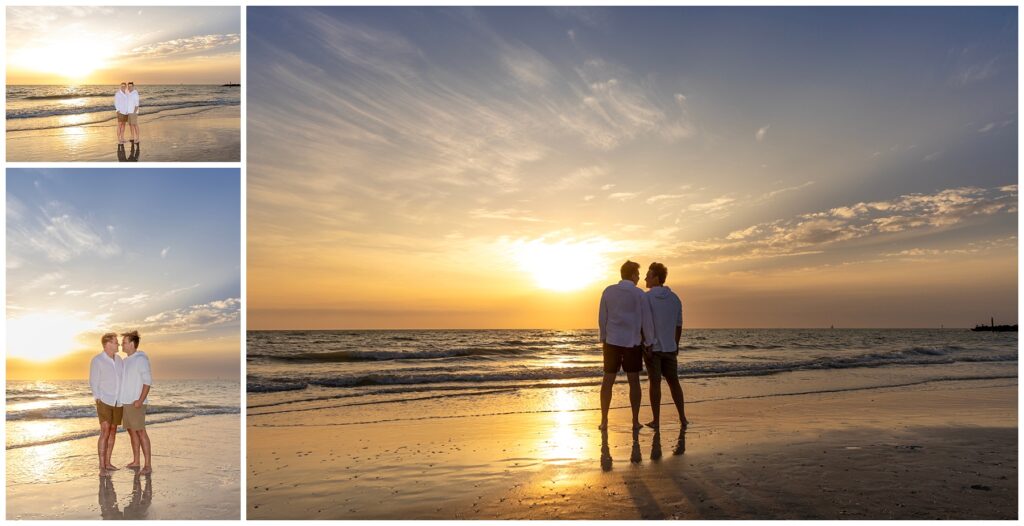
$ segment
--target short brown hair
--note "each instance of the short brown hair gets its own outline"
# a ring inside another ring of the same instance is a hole
[[[118,337],[117,333],[113,332],[109,332],[104,334],[101,338],[101,345],[105,346],[105,345],[111,341],[116,341],[117,337]]]
[[[638,263],[627,260],[620,268],[620,274],[622,279],[626,280],[630,279],[634,272],[639,272],[640,265]]]
[[[128,338],[129,341],[133,343],[136,349],[138,348],[140,340],[139,334],[137,330],[131,330],[133,331],[126,332],[121,334],[122,337]]]
[[[659,279],[659,283],[663,285],[665,283],[667,276],[667,267],[661,263],[653,262],[649,267],[649,271],[653,272],[655,276]]]

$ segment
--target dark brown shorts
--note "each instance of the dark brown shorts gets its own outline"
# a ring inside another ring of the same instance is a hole
[[[101,401],[97,400],[96,401],[97,414],[100,422],[106,422],[110,423],[115,427],[121,424],[123,412],[123,407],[116,407],[108,405]]]
[[[129,117],[127,114],[117,113],[117,122],[120,123],[126,123],[129,121]]]
[[[644,359],[649,380],[657,381],[664,377],[678,379],[678,362],[677,353],[673,353],[651,352],[649,357],[645,354]]]
[[[607,343],[603,343],[603,369],[606,374],[616,374],[621,369],[628,373],[637,373],[642,370],[643,358],[642,347],[623,347]]]

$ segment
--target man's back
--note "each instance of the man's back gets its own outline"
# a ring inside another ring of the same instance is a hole
[[[682,326],[682,307],[680,298],[667,286],[657,286],[650,289],[646,294],[646,298],[651,307],[655,334],[657,340],[653,352],[666,352],[670,353],[678,351],[675,336],[675,329]]]
[[[601,340],[613,345],[624,347],[635,347],[641,343],[641,330],[646,329],[650,322],[649,308],[644,297],[644,292],[629,280],[623,280],[618,283],[607,287],[602,294],[599,318],[599,324]],[[649,342],[653,341],[653,335],[649,330],[643,332]]]

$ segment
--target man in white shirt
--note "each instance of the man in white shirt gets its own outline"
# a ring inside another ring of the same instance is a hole
[[[128,89],[128,99],[127,103],[128,117],[128,123],[130,127],[132,135],[131,141],[137,145],[140,141],[138,123],[138,116],[140,103],[138,91],[135,88],[133,81],[129,81],[127,85]]]
[[[91,359],[89,381],[92,393],[96,403],[97,413],[100,424],[100,435],[98,441],[98,453],[101,476],[109,476],[109,472],[117,469],[110,461],[116,437],[117,427],[121,422],[123,409],[118,399],[123,377],[124,365],[118,354],[117,333],[105,333],[101,339],[103,351]]]
[[[124,361],[124,378],[120,392],[119,399],[124,408],[124,426],[131,439],[133,461],[125,467],[136,468],[140,467],[140,447],[145,458],[145,465],[139,473],[147,474],[152,472],[151,461],[151,443],[145,428],[145,418],[147,399],[152,383],[150,362],[147,355],[138,349],[140,338],[138,331],[122,333],[122,348],[127,356]]]
[[[128,114],[131,113],[129,106],[129,94],[127,90],[127,84],[122,82],[119,89],[115,94],[115,107],[118,127],[117,130],[117,136],[119,144],[124,144],[124,129],[129,120]]]
[[[654,344],[655,336],[650,307],[642,290],[636,286],[639,280],[639,264],[628,260],[620,269],[621,281],[606,288],[602,294],[599,310],[599,332],[603,350],[604,373],[601,390],[601,404],[602,416],[600,430],[607,430],[607,422],[614,382],[620,368],[625,371],[629,385],[629,394],[633,417],[633,430],[640,430],[639,415],[642,395],[639,376],[642,365],[643,346],[648,347]]]
[[[655,337],[655,345],[644,353],[644,360],[647,367],[650,391],[650,402],[654,420],[646,425],[657,430],[660,425],[661,381],[663,377],[668,385],[683,428],[688,427],[688,421],[685,416],[683,391],[678,376],[678,346],[682,330],[682,304],[677,295],[668,287],[664,285],[667,278],[667,267],[660,263],[655,262],[650,265],[644,282],[649,290],[646,295],[652,311]]]

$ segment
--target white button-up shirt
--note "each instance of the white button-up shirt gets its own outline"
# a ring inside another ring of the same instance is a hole
[[[682,326],[682,304],[677,295],[667,286],[657,286],[652,288],[645,294],[652,310],[655,335],[657,340],[652,351],[657,352],[674,353],[678,351],[675,336],[675,329]]]
[[[602,294],[599,311],[599,328],[601,341],[623,347],[634,347],[641,344],[641,331],[645,345],[654,345],[655,334],[650,306],[643,291],[630,280],[622,280],[617,284],[608,286]]]
[[[119,399],[120,404],[125,406],[133,404],[141,395],[144,385],[152,385],[152,379],[150,363],[147,355],[141,351],[137,351],[124,359],[124,375],[120,390]],[[148,400],[143,400],[144,405]]]
[[[133,90],[128,93],[128,103],[127,105],[128,113],[136,113],[140,103],[138,90]]]
[[[132,112],[129,109],[129,94],[118,89],[115,94],[115,108],[118,113],[127,115]]]
[[[120,356],[116,354],[112,358],[101,352],[91,360],[89,382],[94,399],[99,400],[110,406],[120,406],[119,399],[119,394],[121,387],[124,369],[124,364]]]

